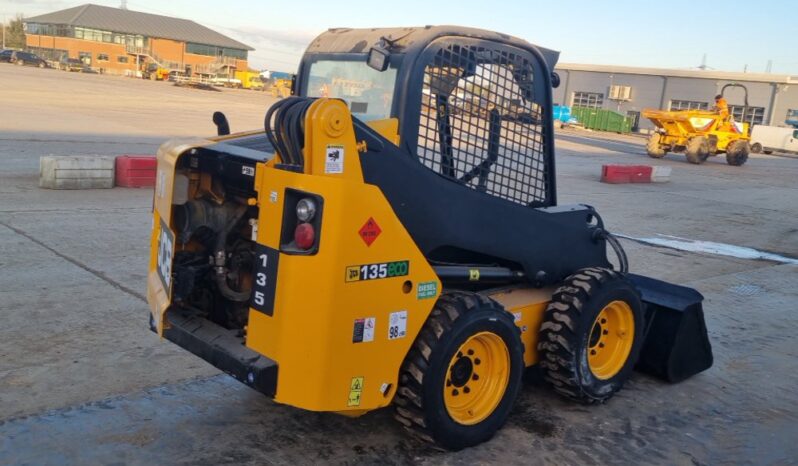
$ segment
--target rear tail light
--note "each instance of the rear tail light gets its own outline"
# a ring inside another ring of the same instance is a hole
[[[284,197],[284,204],[280,244],[280,251],[285,254],[304,255],[313,255],[318,253],[321,231],[324,201],[321,196],[303,191],[287,188]]]
[[[315,230],[312,224],[308,223],[300,223],[296,228],[294,234],[294,241],[298,249],[307,250],[313,247],[315,243]]]

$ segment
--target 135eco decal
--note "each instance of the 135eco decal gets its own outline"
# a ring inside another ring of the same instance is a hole
[[[353,282],[389,278],[403,276],[407,276],[409,272],[409,260],[362,265],[350,266],[346,267],[345,278],[345,282]]]

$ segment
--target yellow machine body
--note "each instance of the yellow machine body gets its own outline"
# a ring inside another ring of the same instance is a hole
[[[729,144],[733,141],[740,140],[750,141],[748,123],[738,123],[729,117],[725,118],[718,112],[701,110],[668,111],[649,109],[644,109],[642,113],[644,117],[648,118],[660,131],[661,136],[659,140],[661,146],[672,148],[686,147],[690,139],[697,136],[704,136],[714,143],[714,147],[717,152],[724,152]]]
[[[247,347],[277,362],[279,368],[274,399],[279,402],[309,410],[358,415],[390,404],[398,386],[399,368],[443,288],[436,274],[412,240],[377,187],[364,183],[349,111],[341,101],[320,99],[312,108],[306,122],[305,169],[302,174],[274,168],[279,159],[257,164],[255,179],[257,198],[248,201],[258,207],[257,243],[279,250],[284,213],[282,197],[288,188],[314,194],[324,199],[318,254],[310,255],[280,254],[272,316],[250,308],[245,340]],[[165,330],[171,297],[158,275],[161,228],[168,227],[174,232],[172,197],[177,161],[195,148],[243,136],[239,134],[206,140],[168,143],[159,149],[147,297],[160,334]],[[552,290],[515,287],[486,293],[514,315],[525,346],[524,362],[528,366],[537,363],[537,334]],[[406,275],[366,280],[360,274],[363,266],[369,267],[406,262]],[[325,173],[325,153],[330,146],[343,149],[343,170],[339,173]],[[396,140],[396,119],[374,122],[371,126],[391,140]],[[359,232],[371,221],[380,231],[372,242],[366,242]]]

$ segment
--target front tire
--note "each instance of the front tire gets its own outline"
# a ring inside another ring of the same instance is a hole
[[[710,151],[709,140],[705,137],[701,136],[697,136],[689,139],[685,152],[686,156],[689,162],[695,164],[701,164],[708,158]]]
[[[505,422],[515,402],[520,387],[523,370],[523,348],[518,327],[513,323],[513,317],[494,301],[477,293],[449,292],[441,296],[405,359],[400,374],[399,387],[395,399],[397,419],[410,431],[425,440],[434,442],[445,448],[457,450],[488,441]]]
[[[605,402],[620,390],[631,374],[642,347],[644,322],[642,302],[636,288],[622,275],[612,270],[600,268],[584,269],[569,277],[555,292],[546,310],[540,329],[538,348],[540,364],[545,380],[560,394],[570,399],[587,404]]]
[[[646,150],[648,155],[653,158],[661,158],[666,155],[666,151],[660,146],[660,142],[662,138],[660,134],[655,132],[651,134],[647,141]]]
[[[751,152],[755,154],[758,154],[762,152],[763,148],[763,146],[759,143],[753,143],[755,144],[751,145]]]
[[[750,148],[748,141],[744,140],[736,140],[729,143],[726,149],[726,158],[728,165],[735,166],[742,166],[748,159]]]

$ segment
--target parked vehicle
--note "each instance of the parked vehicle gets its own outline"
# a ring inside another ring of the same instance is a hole
[[[5,50],[0,51],[0,63],[5,62],[5,63],[9,63],[11,58],[11,56],[14,51],[9,49],[5,49]]]
[[[37,66],[40,68],[47,68],[48,66],[47,62],[43,59],[36,55],[32,53],[19,51],[15,51],[11,54],[10,63],[22,66]]]
[[[76,58],[70,58],[66,55],[63,55],[60,59],[58,63],[58,68],[59,70],[79,72],[85,71],[86,65],[80,60]]]
[[[751,136],[751,151],[754,153],[761,153],[770,154],[774,151],[789,152],[798,153],[798,129],[791,127],[778,127],[762,125],[754,125]]]
[[[143,79],[159,81],[169,80],[170,74],[170,70],[162,67],[155,63],[149,63],[145,68],[142,74]]]

